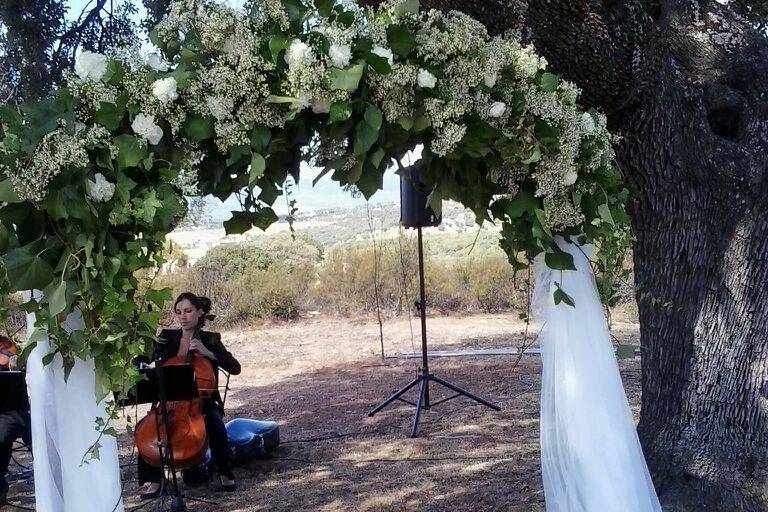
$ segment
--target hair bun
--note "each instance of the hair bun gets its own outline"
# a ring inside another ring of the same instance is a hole
[[[199,296],[199,300],[200,302],[201,308],[204,312],[206,315],[211,311],[212,305],[212,300],[207,297],[203,296]]]

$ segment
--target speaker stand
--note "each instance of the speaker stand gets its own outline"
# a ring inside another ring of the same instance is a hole
[[[415,438],[418,434],[418,427],[422,409],[427,410],[434,406],[460,396],[463,396],[499,412],[500,407],[480,398],[464,389],[440,378],[430,372],[429,367],[427,345],[425,287],[422,228],[417,226],[420,294],[416,306],[420,314],[422,342],[422,365],[417,371],[417,377],[411,381],[369,412],[368,416],[371,417],[392,403],[397,400],[412,405],[416,408],[412,424],[410,437]],[[429,387],[430,381],[437,383],[457,393],[451,396],[435,402],[430,402],[430,392]],[[401,396],[418,384],[420,386],[416,403],[403,399]]]

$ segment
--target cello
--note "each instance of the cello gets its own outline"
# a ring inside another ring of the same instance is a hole
[[[171,457],[176,469],[185,469],[196,465],[202,460],[208,447],[208,438],[202,411],[203,401],[211,396],[217,389],[217,380],[213,365],[207,358],[187,349],[187,354],[171,357],[162,363],[163,367],[182,364],[192,364],[199,397],[190,400],[167,402],[168,428],[163,420],[160,404],[153,404],[149,412],[136,426],[134,436],[137,450],[144,461],[153,467],[162,467],[163,460],[162,451],[166,457]],[[201,340],[199,326],[195,331],[193,339]]]

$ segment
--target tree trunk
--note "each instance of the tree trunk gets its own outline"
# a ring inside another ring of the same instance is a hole
[[[531,40],[555,70],[583,88],[583,103],[604,110],[612,130],[623,138],[616,146],[618,163],[633,192],[630,210],[635,238],[634,255],[643,352],[643,401],[639,431],[664,511],[768,511],[768,239],[768,107],[765,90],[768,85],[768,43],[764,35],[721,4],[705,0],[422,0],[422,6],[461,10],[484,22],[493,34],[514,27]]]

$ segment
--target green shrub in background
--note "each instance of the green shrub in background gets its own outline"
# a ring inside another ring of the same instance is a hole
[[[294,241],[288,233],[261,238],[253,243],[219,245],[212,249],[188,270],[159,276],[157,286],[169,286],[177,293],[187,290],[206,295],[213,300],[218,327],[245,322],[255,318],[292,319],[304,311],[319,310],[328,314],[351,316],[375,311],[376,301],[374,275],[375,261],[372,241],[334,245],[325,248],[308,236],[298,236]],[[443,314],[479,312],[525,311],[526,307],[527,273],[515,274],[504,253],[493,244],[498,234],[481,232],[470,253],[469,248],[475,240],[474,234],[436,236],[425,238],[425,273],[427,306],[431,312]],[[398,316],[406,313],[418,297],[417,247],[415,237],[411,235],[377,241],[379,264],[378,280],[379,302],[384,315]],[[633,302],[631,282],[621,303]],[[172,314],[165,321],[173,322]]]

